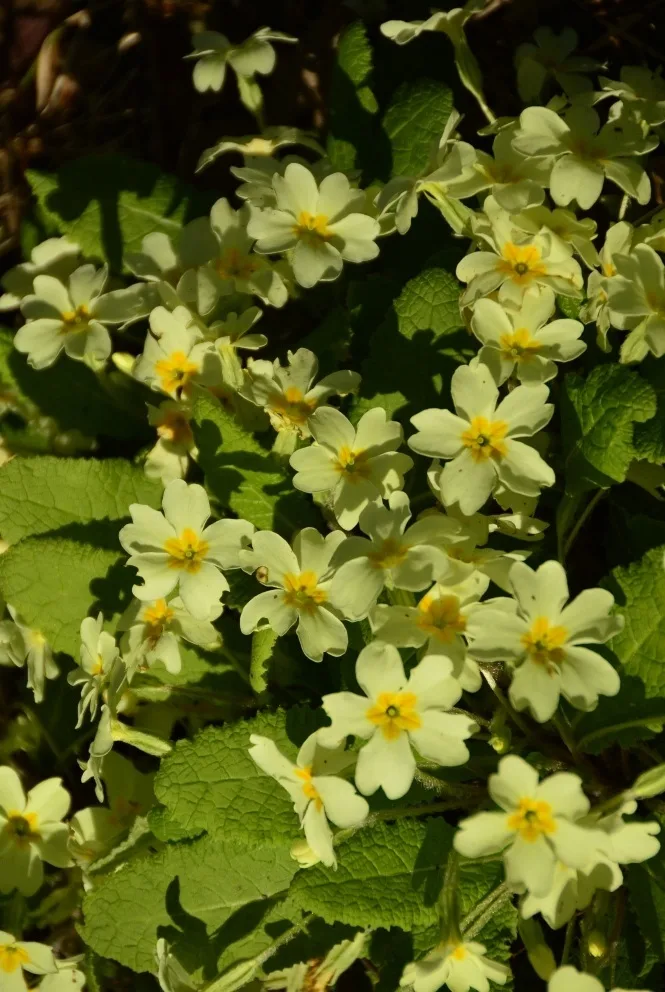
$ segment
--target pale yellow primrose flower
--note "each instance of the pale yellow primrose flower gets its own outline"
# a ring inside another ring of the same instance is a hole
[[[600,271],[590,272],[587,284],[587,300],[580,309],[580,316],[584,323],[597,322],[597,343],[604,352],[610,351],[607,335],[611,324],[609,301],[609,282],[618,274],[614,259],[616,255],[629,255],[635,235],[632,225],[625,221],[621,221],[608,228],[603,247],[599,253]]]
[[[572,257],[572,249],[546,232],[530,235],[519,229],[508,213],[502,209],[493,196],[488,196],[484,205],[484,216],[480,214],[474,224],[477,237],[485,241],[493,251],[479,250],[466,255],[457,266],[456,276],[468,285],[460,300],[462,307],[472,302],[499,289],[499,302],[518,305],[527,289],[536,286],[545,286],[564,296],[580,297],[583,281],[580,266]]]
[[[251,550],[242,551],[239,556],[243,568],[253,571],[258,569],[257,576],[262,583],[273,588],[256,596],[245,605],[240,616],[240,629],[245,635],[268,625],[279,636],[283,636],[297,623],[296,631],[304,655],[314,662],[320,662],[325,652],[337,657],[344,654],[348,645],[348,633],[331,598],[331,583],[333,572],[331,561],[334,552],[346,538],[341,531],[332,531],[324,538],[315,528],[305,528],[295,535],[292,549],[282,537],[270,531],[259,531],[253,535]]]
[[[308,420],[308,427],[316,442],[310,446],[297,450],[290,458],[291,467],[297,472],[292,481],[295,488],[310,493],[330,491],[333,511],[341,527],[348,531],[357,525],[360,514],[366,506],[388,498],[393,491],[402,488],[404,475],[414,464],[410,456],[397,451],[403,440],[402,428],[398,422],[387,420],[385,411],[377,406],[362,416],[355,428],[341,412],[331,407],[319,407]]]
[[[603,76],[598,76],[602,91],[605,96],[618,98],[627,110],[652,127],[665,123],[665,81],[662,77],[662,69],[660,65],[654,73],[645,66],[621,66],[620,81],[615,81]]]
[[[213,206],[210,213],[210,225],[213,246],[203,264],[184,273],[177,286],[178,295],[187,303],[192,303],[201,315],[210,315],[220,298],[233,293],[238,293],[258,296],[264,303],[279,307],[283,306],[288,298],[287,288],[275,267],[266,259],[252,251],[254,239],[246,232],[250,217],[250,208],[246,205],[235,211],[225,198],[220,198]]]
[[[226,36],[217,31],[205,31],[194,34],[192,41],[195,50],[184,58],[197,60],[193,72],[194,87],[200,92],[212,91],[220,92],[225,81],[227,64],[236,74],[243,102],[253,110],[257,98],[248,102],[247,97],[252,95],[251,88],[249,94],[244,92],[248,85],[255,84],[254,79],[255,74],[268,75],[273,71],[276,61],[276,54],[271,42],[276,41],[295,43],[297,39],[281,32],[275,31],[267,27],[261,27],[240,44],[233,45]]]
[[[333,560],[333,566],[337,566],[332,586],[332,595],[337,606],[350,618],[363,619],[376,603],[384,587],[419,591],[430,585],[435,577],[440,578],[448,569],[447,548],[460,530],[460,525],[455,521],[440,514],[427,515],[407,528],[411,513],[408,496],[400,490],[391,494],[388,500],[389,508],[370,504],[360,513],[359,526],[368,538],[351,537],[341,545]]]
[[[3,636],[0,642],[0,658],[21,668],[26,663],[27,671],[27,686],[33,690],[35,702],[40,703],[44,697],[45,681],[57,678],[59,674],[59,669],[53,657],[53,652],[44,635],[38,630],[30,628],[23,623],[17,611],[8,603],[7,608],[13,620],[11,626],[8,621],[2,624]]]
[[[488,782],[490,797],[502,808],[500,812],[481,812],[460,821],[453,843],[456,850],[465,857],[474,858],[502,852],[507,883],[513,890],[543,896],[549,892],[553,883],[557,862],[561,861],[569,867],[584,870],[592,861],[603,838],[601,831],[578,823],[589,812],[589,802],[581,788],[581,779],[573,773],[562,772],[551,775],[539,783],[538,772],[517,755],[509,755],[499,760],[498,773],[490,776]]]
[[[557,866],[551,891],[543,896],[526,895],[522,900],[520,907],[522,918],[529,918],[540,912],[550,927],[556,929],[568,922],[576,911],[587,908],[596,890],[616,891],[623,882],[623,876],[619,864],[639,863],[655,856],[660,848],[660,843],[654,835],[659,833],[661,827],[656,821],[624,823],[623,816],[635,813],[638,804],[633,800],[626,802],[613,813],[606,816],[590,814],[582,823],[599,829],[605,835],[599,839],[600,848],[592,864],[583,871],[569,868],[560,862]]]
[[[435,583],[414,607],[378,604],[370,616],[372,631],[377,638],[399,648],[410,647],[420,648],[423,660],[431,658],[435,659],[440,674],[453,680],[465,691],[476,692],[480,687],[482,680],[478,665],[468,654],[465,636],[469,622],[489,584],[489,577],[475,570],[468,577],[455,584]]]
[[[536,721],[545,722],[555,714],[561,694],[574,707],[587,712],[597,705],[599,695],[616,695],[621,682],[613,666],[599,654],[586,646],[604,643],[623,629],[623,616],[609,616],[615,600],[609,591],[597,588],[585,590],[566,606],[569,595],[565,570],[557,561],[547,561],[536,572],[523,562],[516,563],[511,569],[510,578],[514,600],[495,600],[500,609],[489,603],[469,623],[470,653],[480,661],[507,661],[514,671],[509,692],[512,705],[519,710],[528,708]]]
[[[147,404],[149,424],[156,428],[158,438],[153,448],[148,452],[144,465],[144,471],[147,477],[159,479],[165,487],[174,478],[184,478],[187,473],[190,458],[195,460],[198,454],[190,424],[191,412],[187,404],[172,400],[165,400],[157,406]]]
[[[0,931],[0,974],[3,992],[27,992],[28,986],[23,974],[24,970],[32,975],[48,975],[57,971],[56,963],[51,947],[40,943],[19,941],[8,932]]]
[[[130,555],[127,564],[135,567],[144,583],[133,587],[134,596],[143,601],[162,599],[177,587],[185,607],[195,619],[206,620],[229,586],[221,570],[241,567],[238,555],[241,549],[247,546],[254,531],[254,526],[245,520],[223,519],[206,526],[211,511],[208,496],[202,486],[177,479],[169,483],[163,494],[163,513],[141,504],[130,504],[132,522],[121,529],[119,539],[123,547]]]
[[[510,975],[510,970],[506,965],[496,962],[485,956],[486,950],[484,945],[473,941],[449,940],[441,943],[422,959],[410,963],[405,967],[400,983],[401,987],[410,987],[416,992],[433,992],[445,986],[452,992],[468,992],[472,988],[478,992],[489,992],[491,982],[504,986]]]
[[[525,102],[532,103],[538,102],[543,86],[550,75],[569,96],[593,89],[592,81],[583,74],[600,68],[602,64],[583,56],[576,56],[572,54],[578,43],[578,36],[575,30],[568,27],[563,29],[558,36],[550,27],[540,27],[533,34],[535,44],[531,42],[524,43],[518,46],[515,55],[518,91],[520,96]]]
[[[580,321],[569,319],[549,320],[555,309],[554,294],[547,286],[526,292],[519,310],[506,309],[497,302],[484,298],[475,302],[471,323],[472,331],[483,344],[477,359],[489,368],[498,384],[503,384],[513,373],[521,383],[528,385],[547,382],[558,374],[555,362],[568,362],[580,356],[586,349],[586,344],[579,340],[585,327]]]
[[[498,389],[487,366],[479,364],[475,367],[461,365],[452,376],[451,393],[457,414],[437,409],[426,409],[410,419],[418,432],[407,440],[409,445],[417,453],[433,458],[450,459],[440,474],[439,489],[445,505],[458,503],[462,513],[468,516],[478,511],[499,485],[526,496],[538,496],[542,487],[551,486],[555,480],[554,472],[533,448],[517,439],[535,434],[550,421],[554,407],[547,403],[548,391],[544,384],[516,387],[497,407]]]
[[[0,312],[15,310],[24,298],[33,292],[34,278],[38,275],[51,275],[63,284],[79,264],[80,248],[76,243],[63,237],[48,239],[32,248],[29,261],[23,262],[7,271],[0,279],[0,285],[6,290],[0,297]]]
[[[103,630],[104,617],[101,611],[96,618],[86,616],[80,625],[80,666],[68,673],[67,679],[70,685],[82,685],[81,698],[79,703],[77,729],[81,727],[86,710],[90,710],[90,719],[94,721],[103,688],[110,676],[112,668],[119,657],[119,653],[114,636]]]
[[[530,206],[542,204],[545,198],[544,187],[548,186],[552,163],[546,159],[529,157],[519,152],[513,145],[513,137],[517,127],[516,123],[505,128],[495,136],[491,155],[475,149],[476,160],[471,164],[470,175],[452,184],[451,191],[454,196],[463,198],[488,189],[501,208],[510,212],[522,210]]]
[[[665,353],[665,267],[659,255],[648,244],[638,244],[628,255],[615,255],[616,274],[607,284],[609,318],[614,328],[631,330],[621,348],[621,362],[641,361],[650,350],[657,358]]]
[[[404,796],[412,784],[416,769],[415,749],[422,757],[444,766],[462,766],[469,758],[469,751],[464,741],[475,733],[477,726],[467,715],[447,713],[459,700],[462,690],[455,680],[447,677],[437,658],[431,657],[423,660],[406,676],[399,652],[393,645],[375,640],[361,651],[356,662],[356,678],[365,696],[344,692],[323,695],[321,704],[333,723],[319,731],[320,742],[325,746],[339,745],[350,735],[367,741],[359,751],[355,774],[356,786],[362,794],[369,795],[381,788],[390,800]]]
[[[639,125],[631,119],[611,120],[601,127],[599,115],[592,107],[574,104],[563,117],[546,107],[529,107],[520,114],[520,127],[514,138],[514,146],[526,155],[555,157],[550,180],[550,192],[555,204],[565,207],[575,199],[582,210],[589,210],[600,197],[606,178],[617,185],[622,191],[642,205],[648,203],[651,195],[651,184],[647,173],[635,158],[653,150],[659,142],[656,136],[645,137]]]
[[[528,234],[548,233],[565,250],[573,249],[589,269],[600,264],[598,253],[593,243],[597,233],[597,223],[591,218],[579,218],[570,210],[559,207],[552,209],[544,205],[528,206],[512,217],[513,223]]]
[[[136,600],[132,602],[118,622],[118,631],[123,632],[121,643],[124,660],[130,672],[147,669],[161,662],[170,673],[177,674],[181,669],[179,642],[180,638],[210,650],[220,647],[221,639],[212,622],[223,612],[221,603],[213,604],[206,619],[195,619],[185,608],[180,597],[147,601]]]
[[[203,340],[203,334],[196,325],[190,311],[185,307],[177,307],[172,313],[164,307],[157,307],[150,314],[150,333],[146,336],[143,353],[135,361],[132,372],[133,376],[153,389],[164,393],[175,399],[185,398],[190,394],[192,382],[211,386],[221,380],[221,367],[212,342]]]
[[[297,283],[308,289],[321,280],[334,280],[341,274],[344,260],[358,263],[374,259],[380,251],[375,241],[380,232],[379,223],[362,211],[366,197],[361,190],[352,189],[344,173],[335,173],[323,179],[319,188],[311,170],[295,162],[287,166],[283,177],[276,173],[272,179],[277,207],[255,208],[248,225],[248,234],[257,240],[254,250],[264,255],[293,250],[290,260]]]
[[[292,799],[308,844],[325,865],[335,867],[336,860],[329,820],[340,828],[348,828],[361,824],[370,812],[367,801],[357,794],[352,784],[335,775],[335,771],[344,771],[353,759],[349,752],[321,747],[317,732],[307,738],[300,749],[295,764],[280,753],[272,740],[258,735],[251,734],[249,754],[261,770],[276,779],[287,791]]]
[[[70,860],[66,849],[68,829],[62,821],[70,806],[70,794],[64,789],[60,778],[50,778],[38,784],[25,795],[19,777],[11,767],[3,765],[0,769],[0,892],[7,893],[17,889],[25,896],[31,896],[42,886],[44,875],[42,861],[63,868],[69,866]]]
[[[36,275],[33,281],[33,292],[22,299],[20,307],[28,322],[16,333],[14,344],[17,350],[27,355],[29,364],[36,369],[43,369],[52,365],[64,350],[67,357],[86,363],[94,370],[100,369],[111,354],[111,338],[106,325],[126,323],[146,315],[156,300],[155,293],[143,284],[105,293],[104,289],[108,278],[108,267],[104,266],[98,270],[91,264],[85,264],[76,269],[69,277],[66,285],[52,275]]]
[[[342,370],[329,374],[314,385],[318,370],[318,360],[315,354],[307,349],[301,348],[294,352],[287,352],[288,365],[282,366],[278,358],[274,362],[258,360],[252,362],[247,368],[244,384],[240,390],[241,395],[266,411],[275,431],[295,431],[302,439],[310,436],[309,419],[315,410],[333,395],[345,396],[358,390],[361,375],[349,370]]]
[[[567,965],[556,970],[549,980],[547,992],[605,992],[604,986],[596,976],[583,972],[578,971],[575,967]],[[624,992],[623,989],[615,988],[611,992]],[[635,990],[635,992],[646,992],[646,990]]]

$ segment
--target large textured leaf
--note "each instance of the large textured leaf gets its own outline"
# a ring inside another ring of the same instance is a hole
[[[639,370],[640,376],[648,382],[655,390],[657,401],[657,407],[655,416],[645,423],[639,423],[635,425],[634,434],[634,445],[636,456],[657,464],[665,463],[665,358],[643,363]]]
[[[9,549],[0,559],[0,591],[4,599],[17,609],[28,626],[41,631],[54,649],[74,655],[78,653],[80,624],[84,616],[102,611],[108,621],[122,612],[131,600],[131,587],[135,579],[135,571],[127,567],[117,539],[119,524],[113,521],[106,523],[97,521],[86,524],[71,523],[58,532],[58,536],[48,535],[29,537]]]
[[[140,250],[142,238],[155,230],[176,235],[184,222],[206,212],[211,202],[211,195],[202,195],[173,176],[164,173],[155,165],[118,155],[109,154],[78,158],[67,163],[55,174],[29,170],[26,174],[39,205],[48,222],[80,245],[85,255],[106,259],[117,272],[121,270],[123,257],[127,252]]]
[[[437,146],[452,107],[452,92],[446,85],[431,79],[421,79],[414,82],[406,82],[397,90],[383,120],[383,126],[392,148],[392,172],[394,176],[416,176],[423,172]]]
[[[299,834],[298,821],[287,793],[277,782],[259,770],[248,754],[249,738],[252,733],[269,736],[292,761],[298,750],[292,739],[299,743],[320,724],[310,710],[297,708],[284,712],[259,714],[255,719],[218,728],[209,727],[191,741],[181,741],[162,763],[155,782],[155,790],[158,800],[165,805],[173,821],[189,831],[200,829],[217,831],[226,838],[246,838],[260,843],[275,838],[294,840]]]
[[[636,456],[634,444],[634,429],[636,424],[648,421],[656,412],[656,395],[653,387],[637,374],[624,366],[604,365],[593,370],[587,378],[572,374],[565,377],[561,411],[564,449],[566,456],[565,470],[567,491],[573,493],[596,487],[606,488],[617,482],[624,481],[631,462]]]
[[[185,942],[210,943],[212,933],[226,924],[227,933],[219,932],[214,940],[217,956],[228,942],[228,930],[244,911],[254,912],[257,924],[271,906],[270,898],[287,889],[298,866],[290,856],[288,847],[271,844],[233,843],[216,835],[170,845],[155,855],[131,862],[103,879],[84,901],[84,939],[97,953],[118,961],[137,971],[153,970],[158,929],[166,927],[172,941],[182,935]]]
[[[462,324],[458,303],[460,286],[446,263],[449,255],[441,262],[434,261],[418,275],[407,283],[371,339],[368,357],[363,364],[363,374],[359,398],[354,410],[356,418],[371,407],[380,406],[403,422],[419,411],[430,406],[446,406],[449,402],[449,384],[451,376],[457,366],[471,357],[475,350],[466,331],[459,331]]]
[[[277,460],[209,394],[202,391],[195,398],[193,427],[200,454],[199,462],[204,472],[207,486],[220,504],[261,528],[277,530],[289,538],[296,529],[318,522],[318,517],[309,498],[293,489],[290,472],[282,468]]]
[[[0,535],[11,544],[25,537],[56,529],[70,523],[105,519],[118,520],[129,515],[129,504],[136,502],[159,508],[162,488],[158,482],[147,479],[142,470],[122,460],[66,459],[49,456],[35,458],[15,458],[2,468],[0,475]]]
[[[297,875],[289,896],[295,904],[331,922],[339,921],[350,925],[368,927],[386,927],[397,926],[403,929],[423,928],[435,923],[437,918],[436,904],[442,881],[442,870],[452,843],[453,830],[443,819],[433,818],[427,821],[401,820],[391,824],[379,823],[372,827],[360,830],[338,848],[339,865],[336,871],[321,865]]]
[[[387,152],[387,143],[377,124],[377,115],[378,106],[370,85],[373,66],[372,48],[368,39],[366,29],[360,20],[346,28],[340,39],[337,52],[337,58],[332,75],[330,99],[330,123],[327,147],[328,155],[335,169],[344,170],[360,167],[364,171],[378,168],[383,145]]]
[[[99,378],[85,365],[62,356],[52,367],[42,370],[31,369],[25,357],[13,348],[13,333],[8,329],[0,327],[0,382],[14,409],[27,419],[39,413],[54,418],[61,430],[77,429],[87,436],[104,435],[122,438],[148,439],[155,434],[147,424],[145,401],[149,394],[144,386],[115,370],[105,373],[103,389]]]

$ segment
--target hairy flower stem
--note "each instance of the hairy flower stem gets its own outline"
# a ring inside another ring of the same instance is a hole
[[[571,952],[576,929],[576,918],[574,915],[568,923],[566,928],[564,944],[560,966],[562,967],[567,964]]]
[[[564,564],[579,533],[599,501],[605,495],[605,490],[598,489],[591,498],[577,518],[574,525],[566,538],[560,545],[559,560]]]
[[[369,815],[363,822],[355,826],[338,831],[334,837],[333,844],[337,846],[352,836],[358,831],[381,821],[389,821],[443,812],[453,809],[459,809],[461,804],[459,799],[452,799],[426,804],[421,804],[408,807],[378,811]]]
[[[505,881],[504,882],[491,892],[462,920],[461,929],[464,941],[470,941],[477,935],[495,914],[499,908],[510,900],[513,894]]]

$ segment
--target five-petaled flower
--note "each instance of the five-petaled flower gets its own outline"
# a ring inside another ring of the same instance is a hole
[[[462,820],[454,839],[454,847],[463,856],[473,858],[503,852],[507,883],[516,891],[542,896],[551,889],[558,861],[569,867],[583,870],[591,863],[602,841],[600,830],[577,823],[589,812],[589,802],[581,789],[581,779],[573,773],[560,772],[550,776],[539,783],[537,771],[518,755],[508,755],[499,762],[498,773],[489,776],[488,787],[491,798],[501,807],[502,812],[481,812]]]
[[[400,985],[413,988],[414,992],[434,992],[445,985],[452,992],[468,992],[472,988],[478,992],[489,992],[491,982],[504,985],[510,976],[510,969],[505,965],[494,961],[486,956],[486,947],[478,942],[460,940],[444,940],[421,960],[409,963],[404,970]]]
[[[339,656],[345,653],[348,643],[347,631],[331,598],[330,593],[332,575],[331,560],[334,552],[345,538],[341,531],[333,531],[324,538],[313,528],[305,528],[296,535],[292,549],[285,540],[271,531],[259,531],[253,537],[251,550],[241,552],[240,559],[243,567],[256,572],[263,584],[274,587],[257,595],[246,604],[240,616],[240,628],[243,633],[248,634],[263,626],[269,626],[279,636],[283,636],[297,622],[297,635],[304,654],[312,661],[321,661],[324,653]]]
[[[456,415],[446,410],[426,409],[410,419],[418,433],[409,438],[408,445],[417,453],[434,458],[450,459],[439,477],[439,491],[445,505],[458,503],[462,514],[470,515],[479,510],[497,487],[503,485],[512,492],[527,496],[538,496],[542,487],[554,485],[555,475],[534,448],[517,439],[535,434],[550,421],[554,407],[547,403],[548,389],[544,384],[517,387],[497,405],[499,393],[490,370],[483,364],[459,367],[452,376],[451,389]]]
[[[568,605],[569,592],[564,568],[557,561],[547,561],[536,572],[523,562],[513,564],[509,577],[514,600],[497,600],[478,611],[470,623],[471,654],[480,661],[506,661],[513,667],[513,676],[509,693],[512,704],[519,710],[529,708],[535,719],[542,723],[553,716],[561,695],[576,708],[588,711],[597,705],[599,695],[615,695],[619,689],[619,676],[611,664],[599,654],[584,645],[604,643],[623,628],[623,617],[609,615],[615,600],[609,591],[598,588],[584,590]]]
[[[58,971],[52,948],[40,943],[30,941],[26,942],[18,940],[11,934],[0,930],[0,978],[3,992],[27,992],[28,986],[22,971],[27,972],[32,975],[49,975],[54,974]],[[47,988],[45,984],[41,983],[39,988]]]
[[[361,651],[356,662],[356,678],[365,696],[346,691],[323,696],[323,707],[333,723],[319,732],[323,743],[335,745],[351,734],[368,741],[359,752],[355,776],[356,785],[361,793],[369,795],[381,787],[388,798],[397,800],[411,787],[416,768],[413,746],[424,758],[446,766],[462,765],[470,756],[465,741],[477,730],[476,724],[467,716],[448,712],[458,701],[462,690],[458,683],[449,677],[436,658],[424,659],[406,676],[398,650],[390,644],[375,640]]]
[[[25,795],[19,777],[11,767],[3,765],[0,769],[0,892],[5,893],[18,889],[24,896],[31,896],[41,887],[44,876],[42,861],[63,868],[71,864],[67,849],[68,828],[62,821],[70,806],[70,794],[64,789],[60,778],[49,778],[39,783]]]
[[[317,731],[307,738],[300,749],[295,764],[287,759],[269,738],[251,734],[249,754],[262,771],[276,779],[291,796],[308,844],[321,861],[328,866],[336,866],[332,832],[328,820],[343,829],[358,825],[366,819],[369,809],[367,801],[357,794],[352,784],[335,774],[347,770],[353,759],[349,752],[321,747]]]
[[[254,531],[254,526],[245,520],[223,519],[206,526],[210,513],[209,501],[203,486],[174,479],[165,489],[162,502],[163,514],[143,504],[130,504],[132,522],[120,530],[120,542],[129,555],[128,564],[135,566],[144,583],[132,587],[139,600],[156,600],[164,598],[177,587],[186,609],[197,619],[206,620],[229,586],[221,570],[240,567],[238,552],[247,545]]]
[[[290,460],[291,467],[296,471],[293,481],[295,488],[312,493],[330,491],[333,511],[341,527],[348,531],[356,526],[363,509],[371,503],[377,503],[402,487],[404,474],[414,465],[410,456],[397,451],[402,442],[403,435],[401,425],[395,421],[387,420],[385,411],[380,406],[370,410],[359,419],[356,429],[341,412],[331,407],[321,407],[313,413],[308,422],[309,429],[316,442],[310,446],[295,451]]]

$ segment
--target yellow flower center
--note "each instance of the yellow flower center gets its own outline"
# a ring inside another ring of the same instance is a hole
[[[446,595],[438,597],[428,593],[420,601],[418,605],[419,616],[416,621],[417,626],[429,635],[442,643],[450,643],[466,629],[466,619],[460,612],[460,602],[458,597],[454,595]]]
[[[508,430],[508,424],[503,421],[491,421],[481,415],[473,418],[469,428],[462,433],[461,438],[462,442],[471,452],[474,461],[478,462],[491,458],[498,459],[506,455],[507,449],[504,440]]]
[[[313,214],[307,211],[301,211],[298,216],[297,221],[293,228],[293,233],[300,237],[306,237],[317,239],[327,240],[332,237],[333,233],[328,226],[328,216],[321,214]]]
[[[344,444],[339,450],[333,467],[350,482],[356,482],[361,479],[365,479],[369,477],[371,470],[368,461],[368,455],[366,451],[362,449],[352,449]]]
[[[519,328],[512,333],[502,335],[499,342],[501,351],[505,358],[519,362],[526,362],[530,361],[543,345],[531,335],[527,328]]]
[[[248,279],[260,268],[260,262],[255,258],[241,251],[236,247],[229,247],[214,263],[214,268],[218,275],[223,279]]]
[[[30,961],[29,955],[24,949],[19,947],[15,943],[11,945],[0,945],[0,971],[4,972],[7,974],[14,972]]]
[[[159,599],[151,606],[144,609],[141,613],[141,618],[148,628],[147,633],[149,641],[156,642],[161,638],[164,631],[168,626],[174,615],[174,611],[169,607],[164,599]]]
[[[188,385],[190,380],[198,371],[198,366],[189,360],[186,354],[182,351],[174,351],[166,358],[158,361],[155,366],[161,387],[167,393],[174,394]]]
[[[508,816],[507,824],[510,829],[519,833],[522,839],[528,842],[535,842],[543,834],[550,834],[556,832],[557,826],[552,814],[552,806],[547,802],[525,797],[520,799],[517,810]]]
[[[5,829],[14,843],[20,848],[27,848],[31,841],[40,839],[40,834],[38,828],[38,818],[36,813],[28,812],[21,812],[11,809],[8,813],[7,822]]]
[[[81,304],[75,310],[65,311],[60,315],[64,325],[60,333],[82,332],[88,330],[90,315],[90,310],[85,304]]]
[[[508,276],[510,280],[519,285],[527,285],[547,274],[547,267],[542,261],[540,249],[534,245],[516,245],[510,241],[502,246],[501,256],[497,264],[498,270]]]
[[[485,168],[486,175],[495,183],[500,184],[514,183],[520,181],[521,177],[517,171],[513,166],[506,164],[500,164],[494,161]]]
[[[549,670],[553,669],[564,661],[565,654],[563,647],[568,638],[568,632],[565,627],[551,624],[546,617],[538,617],[534,621],[529,631],[522,635],[521,642],[526,649],[532,661],[544,666]]]
[[[410,731],[417,730],[421,725],[421,720],[416,711],[417,703],[417,696],[410,692],[385,692],[379,694],[375,703],[367,709],[366,714],[367,719],[379,728],[387,740],[397,740],[403,731]]]
[[[177,444],[190,443],[193,439],[191,428],[187,419],[183,413],[170,411],[165,413],[162,420],[157,426],[157,434],[166,441]]]
[[[368,559],[371,566],[377,569],[390,569],[400,564],[405,558],[409,550],[409,546],[400,542],[393,538],[388,538],[382,542],[381,546],[375,551],[369,552]]]
[[[327,593],[317,585],[318,581],[316,574],[312,571],[307,570],[298,574],[286,573],[284,577],[284,593],[283,600],[285,604],[299,610],[311,613],[315,611],[316,607],[327,600]]]
[[[463,944],[458,944],[451,953],[451,955],[455,960],[460,961],[466,958],[468,953]]]
[[[611,262],[604,262],[602,265],[602,272],[605,277],[613,277],[617,271],[615,265]]]
[[[316,400],[306,401],[302,391],[296,387],[292,386],[287,388],[283,394],[271,400],[267,411],[274,416],[286,427],[293,426],[303,426],[316,408]]]
[[[102,657],[99,653],[96,658],[95,662],[90,672],[91,676],[95,677],[103,675],[104,669],[103,661]]]
[[[210,547],[207,542],[203,540],[191,528],[185,528],[178,537],[167,539],[164,545],[164,549],[170,557],[168,567],[175,569],[181,569],[193,574],[198,573]]]
[[[295,768],[295,775],[302,781],[302,791],[307,798],[315,802],[317,810],[321,809],[323,805],[321,798],[312,780],[312,769],[310,765],[304,768]]]

